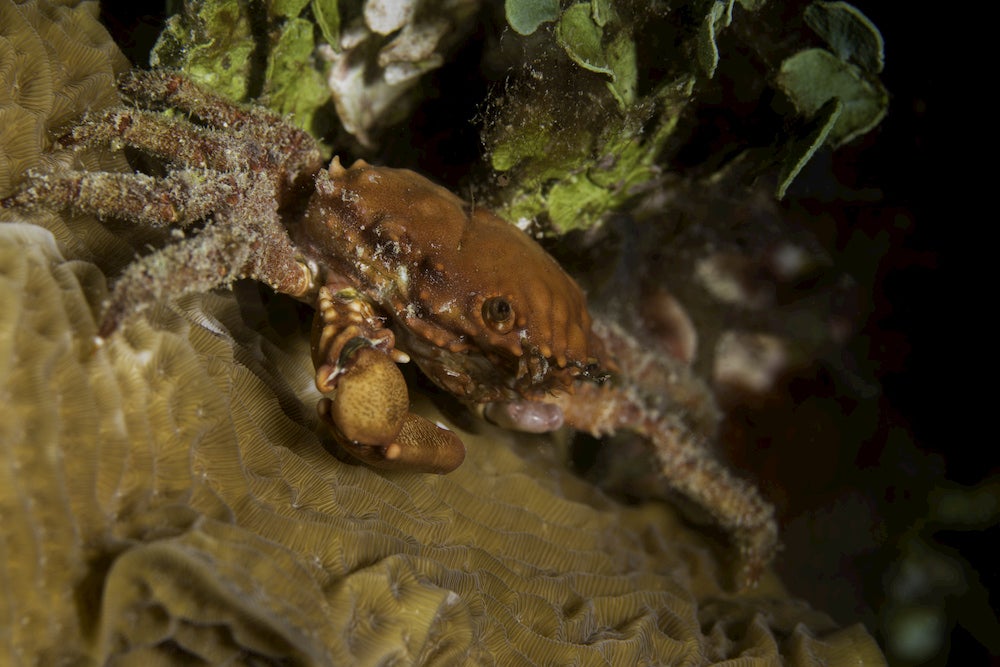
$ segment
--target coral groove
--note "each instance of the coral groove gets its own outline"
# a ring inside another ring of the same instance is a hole
[[[563,470],[543,450],[548,440],[481,426],[461,436],[470,443],[467,464],[449,476],[381,472],[342,463],[325,450],[295,396],[308,403],[310,364],[304,339],[277,346],[246,328],[233,297],[189,296],[174,309],[156,308],[101,349],[92,350],[96,308],[106,291],[95,265],[61,258],[51,234],[33,225],[0,226],[0,281],[8,301],[0,311],[0,383],[6,406],[2,424],[3,624],[13,664],[92,663],[140,660],[304,664],[700,664],[751,655],[803,666],[824,659],[881,665],[877,647],[859,628],[838,631],[828,619],[764,586],[777,597],[730,597],[717,582],[722,572],[703,539],[683,527],[663,505],[621,508]],[[447,421],[426,404],[420,407],[427,418]]]

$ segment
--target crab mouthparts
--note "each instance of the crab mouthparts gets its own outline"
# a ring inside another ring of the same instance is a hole
[[[558,359],[547,356],[537,347],[531,347],[518,358],[517,380],[521,381],[525,378],[530,378],[530,385],[540,385],[553,382],[567,386],[575,379],[580,378],[598,383],[602,383],[610,377],[610,373],[602,367],[596,359],[585,361]]]

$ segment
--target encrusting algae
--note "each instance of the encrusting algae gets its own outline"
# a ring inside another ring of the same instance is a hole
[[[4,404],[0,430],[0,510],[4,550],[0,620],[6,664],[150,664],[710,664],[740,657],[766,664],[885,664],[875,643],[860,625],[839,630],[827,617],[786,596],[771,575],[752,594],[732,595],[721,586],[723,567],[707,540],[682,524],[663,503],[622,507],[562,468],[549,437],[515,434],[475,421],[454,423],[420,397],[413,409],[460,432],[469,452],[463,467],[446,476],[381,471],[342,462],[324,448],[312,406],[317,400],[307,338],[248,326],[233,294],[199,294],[148,310],[95,351],[93,343],[108,276],[128,261],[130,248],[93,219],[31,218],[26,225],[8,212],[0,229],[0,388]],[[51,87],[89,93],[45,98],[71,101],[67,120],[102,98],[114,103],[112,55],[94,65],[105,68],[97,85],[81,71],[61,80],[75,51],[39,47],[56,24],[96,26],[89,2],[73,8],[1,0],[0,72],[22,73],[28,62],[7,55],[34,46],[49,65],[36,71]],[[5,135],[0,151],[22,160],[0,177],[5,188],[17,186],[31,160]],[[47,129],[54,104],[32,112],[37,127]],[[48,135],[39,128],[35,159],[42,163]],[[3,114],[26,105],[13,94],[0,105]]]

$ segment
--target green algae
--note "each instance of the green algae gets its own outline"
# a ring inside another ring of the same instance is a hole
[[[555,234],[596,226],[613,211],[622,210],[635,194],[657,186],[698,129],[689,124],[698,115],[745,115],[747,110],[718,108],[718,99],[732,86],[753,89],[761,101],[774,97],[778,103],[750,108],[751,118],[734,118],[729,124],[772,125],[773,138],[769,146],[754,145],[754,139],[733,135],[727,153],[750,158],[753,175],[772,174],[778,198],[783,197],[803,168],[819,151],[834,149],[874,129],[886,114],[888,96],[877,77],[885,57],[878,29],[854,7],[842,2],[815,2],[804,9],[801,20],[834,50],[786,47],[786,56],[774,59],[773,44],[802,44],[782,33],[801,28],[787,27],[763,1],[712,0],[707,2],[671,3],[664,9],[637,2],[579,2],[563,6],[556,17],[549,3],[510,0],[506,5],[508,21],[524,42],[525,62],[489,102],[483,134],[489,165],[502,177],[503,189],[493,197],[494,207],[521,226]],[[745,44],[744,52],[734,53],[733,41]],[[733,158],[721,157],[720,168]]]
[[[655,99],[640,107],[633,108],[629,116],[617,117],[615,125],[597,135],[569,130],[554,120],[539,124],[538,131],[520,134],[492,155],[494,168],[501,172],[518,168],[524,186],[519,196],[510,200],[499,212],[508,219],[518,221],[532,218],[543,210],[553,228],[561,233],[574,229],[587,228],[597,223],[605,213],[625,203],[635,191],[657,174],[656,156],[675,128],[682,108],[694,82],[688,77],[664,87]],[[575,159],[584,152],[595,156],[569,173],[565,172],[565,161]],[[651,133],[645,129],[651,122],[654,128]]]
[[[307,0],[275,0],[258,5],[224,0],[191,0],[169,19],[151,55],[150,65],[180,69],[197,82],[204,84],[234,100],[244,101],[261,96],[274,111],[290,116],[297,125],[318,136],[330,121],[319,117],[329,98],[322,73],[315,61],[316,35],[327,38],[337,35],[339,21],[336,6],[322,2],[314,13]]]
[[[815,2],[804,8],[800,27],[786,27],[776,4],[757,0],[700,0],[653,5],[642,2],[505,0],[504,17],[511,29],[505,40],[525,44],[503,87],[484,101],[482,137],[486,161],[505,185],[486,199],[508,219],[553,234],[593,227],[675,168],[676,155],[693,131],[684,123],[713,109],[720,92],[735,81],[758,80],[762,101],[770,95],[786,102],[751,111],[758,118],[737,123],[772,124],[774,137],[769,147],[754,146],[748,137],[732,136],[730,154],[749,152],[758,164],[755,173],[773,173],[776,195],[783,198],[802,169],[819,151],[837,148],[874,129],[885,116],[889,96],[876,77],[884,64],[884,44],[876,27],[858,9],[844,2]],[[191,0],[170,20],[153,53],[153,65],[177,67],[236,100],[258,99],[324,140],[334,123],[334,106],[341,124],[373,157],[385,128],[405,120],[421,99],[416,83],[426,73],[445,63],[445,49],[424,50],[417,45],[446,35],[419,11],[400,30],[384,36],[369,28],[341,45],[342,24],[359,25],[358,9],[341,7],[336,0],[269,0],[257,6],[225,0]],[[802,45],[802,38],[789,39],[788,32],[809,27],[829,49],[792,47],[780,58],[753,52],[775,44]],[[471,14],[463,5],[445,19],[456,26]],[[751,56],[734,52],[734,42],[744,43]]]

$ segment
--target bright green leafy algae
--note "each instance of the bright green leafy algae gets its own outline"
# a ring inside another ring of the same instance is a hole
[[[588,70],[604,74],[612,74],[602,44],[603,30],[591,18],[591,7],[589,3],[578,3],[571,6],[563,13],[557,28],[556,37],[567,53],[576,63]]]
[[[884,64],[884,44],[881,34],[871,21],[855,7],[845,2],[814,2],[804,11],[804,18],[807,24],[826,41],[831,50],[842,60],[854,62],[867,72],[876,74],[882,71]]]
[[[840,59],[824,49],[810,49],[798,53],[783,62],[777,78],[778,85],[790,98],[800,112],[811,117],[829,100],[835,98],[841,101],[844,107],[829,135],[828,140],[835,148],[873,129],[884,117],[888,103],[888,95],[879,83],[868,78],[855,66]]]
[[[270,55],[266,75],[269,90],[268,101],[270,106],[284,114],[289,114],[305,129],[311,129],[313,117],[319,107],[329,99],[329,94],[312,63],[314,26],[311,22],[301,18],[294,18],[285,23]]]
[[[782,161],[782,165],[778,177],[778,186],[776,190],[776,195],[778,199],[784,198],[788,188],[802,169],[812,158],[816,152],[826,144],[844,109],[843,103],[837,98],[831,98],[823,106],[815,115],[811,124],[811,130],[800,140],[792,139],[786,146],[786,155]]]
[[[152,67],[171,67],[181,69],[193,78],[232,99],[243,100],[248,97],[248,87],[254,43],[247,13],[239,4],[225,0],[192,0],[184,4],[183,11],[169,18],[150,57]]]
[[[312,0],[311,6],[313,15],[326,43],[335,49],[339,49],[340,29],[340,15],[337,0]]]
[[[872,23],[856,8],[844,2],[813,2],[804,12],[805,22],[829,45],[833,52],[818,48],[801,51],[784,60],[775,79],[777,85],[789,98],[799,112],[810,118],[821,116],[820,111],[832,100],[838,100],[840,109],[824,136],[827,144],[836,148],[870,131],[881,122],[887,112],[888,93],[874,75],[882,70],[884,63],[884,45],[881,35]],[[783,181],[778,190],[781,197],[787,184]]]
[[[609,40],[603,28],[614,23],[613,14],[609,6],[601,4],[601,11],[595,12],[595,7],[590,3],[576,3],[564,11],[556,27],[556,39],[573,61],[587,70],[609,76],[612,80],[607,86],[623,109],[635,101],[635,88],[637,79],[635,45],[627,30],[621,29]]]
[[[888,95],[876,77],[884,61],[882,36],[859,10],[844,2],[814,2],[803,10],[802,19],[829,47],[780,52],[780,44],[802,44],[802,39],[785,39],[788,28],[777,5],[760,0],[693,0],[688,2],[505,0],[504,15],[509,25],[498,46],[527,45],[520,59],[510,62],[502,94],[494,94],[482,104],[482,137],[488,164],[503,177],[503,187],[486,192],[491,205],[509,218],[554,233],[593,227],[639,192],[656,186],[666,173],[684,168],[675,157],[698,132],[694,119],[724,118],[719,127],[739,127],[747,110],[717,106],[721,89],[750,80],[750,99],[767,100],[777,90],[779,105],[757,104],[755,125],[771,124],[773,137],[766,148],[734,133],[714,169],[746,150],[760,165],[750,173],[770,173],[775,191],[782,197],[808,160],[826,145],[835,148],[873,129],[886,114]],[[380,134],[393,123],[404,121],[421,97],[415,81],[425,72],[447,62],[449,51],[440,45],[421,50],[422,40],[443,40],[456,31],[428,23],[427,12],[414,14],[413,22],[389,36],[370,34],[354,46],[341,44],[341,24],[357,27],[359,6],[342,6],[335,0],[270,0],[255,6],[228,0],[193,0],[171,19],[154,52],[154,65],[177,67],[235,99],[258,98],[323,139],[330,122],[331,95],[344,129],[375,157]],[[433,14],[456,25],[474,10],[462,6],[453,15]],[[402,72],[411,72],[406,83],[392,83]],[[487,60],[495,43],[484,41]],[[756,51],[767,44],[766,57]]]
[[[518,33],[522,35],[529,35],[533,33],[544,23],[554,21],[559,15],[559,5],[558,0],[505,0],[505,14],[508,24]]]
[[[316,133],[316,113],[330,97],[314,58],[316,25],[303,16],[309,14],[309,0],[273,0],[257,5],[225,0],[189,0],[181,11],[170,18],[151,55],[151,66],[181,69],[195,80],[236,100],[246,100],[253,96],[264,96],[272,109],[290,116],[300,127]],[[318,28],[321,35],[335,35],[340,25],[336,5],[322,4],[323,21]],[[264,67],[262,90],[253,90],[257,71]],[[253,21],[263,22],[267,30],[254,31]],[[257,43],[259,39],[266,39],[266,44]],[[261,53],[267,58],[261,63]]]
[[[623,204],[633,195],[635,190],[658,174],[655,157],[673,131],[694,82],[690,77],[663,87],[642,105],[633,106],[628,116],[618,118],[614,124],[594,134],[573,131],[573,126],[560,123],[554,116],[536,126],[529,132],[517,133],[492,155],[494,168],[500,171],[515,170],[520,174],[526,187],[499,212],[509,220],[529,220],[543,210],[552,227],[561,232],[594,226],[606,212]],[[594,150],[593,158],[583,162],[579,168],[568,173],[562,170],[562,165],[576,156]]]
[[[531,34],[531,57],[524,63],[523,75],[509,78],[503,92],[488,103],[483,138],[491,167],[502,174],[504,187],[493,203],[508,218],[556,233],[592,227],[639,192],[652,187],[671,169],[671,159],[699,129],[691,124],[695,117],[727,119],[719,127],[739,127],[749,121],[740,117],[756,104],[754,125],[772,124],[773,140],[765,147],[735,134],[716,169],[746,152],[748,174],[769,175],[780,198],[806,164],[824,145],[835,148],[873,129],[885,115],[888,96],[875,75],[883,68],[883,44],[876,28],[855,7],[843,2],[815,2],[804,10],[803,19],[835,52],[818,49],[791,51],[786,45],[802,44],[802,39],[785,37],[790,28],[785,9],[762,0],[701,0],[661,3],[591,1],[564,3],[554,19],[552,3],[508,1],[508,20],[518,34]],[[716,107],[721,90],[734,85],[744,90],[744,108]],[[778,91],[776,106],[758,103],[773,97]]]
[[[720,58],[716,40],[718,32],[732,23],[732,8],[734,0],[730,0],[726,3],[716,0],[711,4],[708,12],[705,16],[698,37],[698,57],[701,65],[706,74],[711,78],[714,74]]]
[[[294,18],[298,16],[309,2],[309,0],[272,0],[270,7],[271,12],[276,15],[285,18]]]

